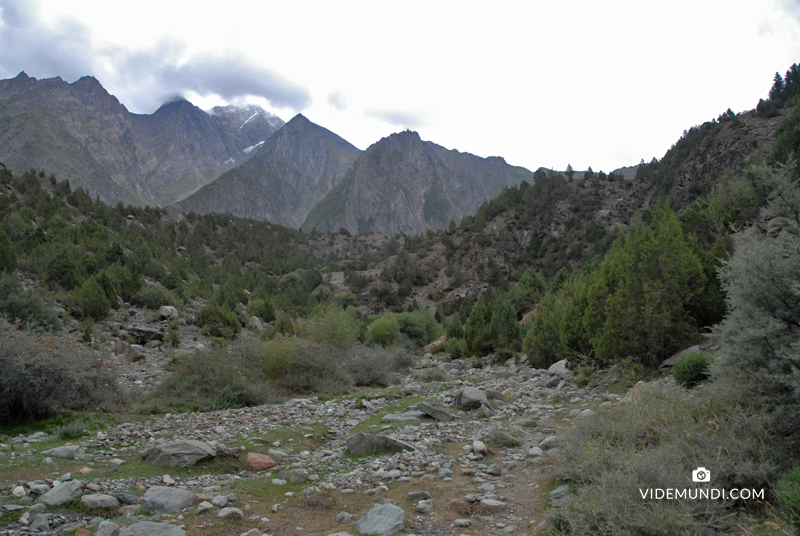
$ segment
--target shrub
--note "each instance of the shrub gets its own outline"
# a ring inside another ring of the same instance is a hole
[[[564,434],[564,444],[556,463],[554,476],[570,483],[573,490],[567,497],[565,504],[554,513],[552,532],[556,534],[695,534],[708,527],[724,533],[734,522],[728,509],[736,503],[713,500],[685,500],[663,501],[642,499],[638,490],[652,488],[685,488],[695,468],[701,466],[711,470],[714,488],[766,489],[780,467],[774,462],[784,455],[768,439],[760,422],[745,415],[728,385],[711,384],[690,398],[680,389],[654,385],[642,391],[635,403],[620,405],[576,421]]]
[[[448,375],[444,371],[437,367],[432,367],[424,370],[419,376],[420,381],[424,382],[445,381],[448,379]]]
[[[262,366],[265,378],[276,379],[286,372],[294,359],[294,353],[298,344],[295,339],[277,338],[266,343],[264,349],[264,358]]]
[[[210,410],[255,406],[276,402],[280,400],[270,383],[264,377],[253,376],[253,369],[259,365],[263,358],[263,345],[256,341],[248,339],[228,348],[224,347],[210,349],[193,354],[173,364],[174,373],[155,389],[149,400],[154,403],[179,408]]]
[[[281,312],[278,317],[275,329],[276,332],[281,334],[287,337],[295,335],[295,331],[294,326],[291,320],[286,312]]]
[[[350,378],[340,365],[345,359],[345,355],[341,350],[323,345],[313,345],[299,346],[295,348],[293,357],[288,364],[282,374],[278,375],[277,380],[278,385],[289,392],[298,393],[340,394],[348,390],[350,383]]]
[[[136,295],[131,298],[131,302],[135,304],[152,310],[156,310],[163,306],[167,305],[174,306],[175,302],[167,289],[159,285],[154,286],[148,286],[139,291]]]
[[[116,408],[124,401],[115,376],[99,356],[83,347],[61,338],[45,338],[27,331],[19,330],[0,319],[0,368],[3,372],[0,376],[0,424],[28,421],[54,416],[66,410],[110,410]]]
[[[39,296],[31,292],[25,292],[15,274],[7,273],[0,273],[0,316],[5,316],[9,321],[18,323],[22,329],[43,330],[54,332],[60,331],[63,326],[57,314],[49,308]]]
[[[14,246],[4,231],[0,228],[0,272],[7,272],[14,273],[17,269],[17,264],[16,251]]]
[[[406,335],[418,346],[424,346],[436,339],[439,333],[439,327],[434,317],[426,310],[420,308],[415,311],[400,314],[396,316],[400,332]]]
[[[357,343],[358,332],[360,327],[358,321],[335,303],[328,303],[319,306],[306,325],[303,330],[311,340],[320,343],[324,343],[340,349],[346,349]]]
[[[524,348],[531,364],[534,368],[543,369],[567,357],[567,353],[562,344],[561,331],[561,323],[564,316],[565,305],[559,297],[549,293],[541,302],[541,306],[534,317],[524,340]]]
[[[227,306],[211,303],[199,311],[196,315],[194,324],[208,331],[213,337],[220,337],[232,340],[241,332],[242,327],[235,315]]]
[[[453,358],[457,358],[466,357],[469,353],[466,341],[461,339],[451,338],[448,337],[445,341],[443,348],[444,352],[450,354]]]
[[[381,348],[363,347],[354,348],[346,362],[346,367],[356,386],[386,386],[398,382],[399,378],[394,372],[410,368],[413,364],[413,359],[406,351],[399,349],[392,351]]]
[[[248,311],[250,315],[256,316],[264,322],[270,323],[276,319],[274,306],[269,299],[264,299],[262,300],[257,300],[250,304]]]
[[[82,316],[97,320],[101,320],[107,316],[110,305],[109,301],[104,290],[93,276],[85,281],[81,287],[75,294],[75,303],[80,308]]]
[[[400,326],[394,314],[384,314],[369,325],[369,338],[385,347],[392,346],[397,340],[400,334]]]
[[[774,492],[781,510],[794,525],[796,528],[800,528],[800,466],[795,466],[792,470],[785,474],[776,484],[774,488]]]
[[[464,337],[464,329],[462,319],[460,313],[456,313],[452,321],[447,325],[446,332],[448,338],[463,339]]]
[[[174,348],[179,346],[181,341],[179,332],[177,330],[170,328],[167,334],[164,338],[164,342],[168,344]]]
[[[711,358],[707,354],[695,353],[688,353],[677,359],[673,366],[672,371],[674,377],[677,383],[688,388],[692,388],[706,380],[709,376],[708,370],[711,363]]]

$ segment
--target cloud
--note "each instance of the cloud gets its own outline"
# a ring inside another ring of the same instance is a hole
[[[409,129],[418,129],[427,126],[429,123],[427,116],[424,112],[416,112],[400,110],[384,109],[369,109],[364,112],[365,116],[379,119],[394,126],[403,127]]]
[[[347,100],[343,93],[339,91],[335,91],[328,94],[328,102],[332,107],[338,111],[345,111],[347,108]]]
[[[42,21],[37,6],[29,1],[0,0],[0,74],[11,77],[23,70],[35,77],[60,76],[70,81],[85,75],[93,75],[124,103],[136,111],[150,112],[163,102],[164,96],[193,92],[201,96],[216,95],[229,102],[251,97],[262,97],[276,107],[285,107],[300,111],[309,107],[312,101],[309,90],[238,53],[230,51],[208,56],[187,57],[185,43],[174,39],[164,39],[150,49],[133,51],[114,46],[101,46],[92,42],[90,29],[80,22],[62,18],[51,27]]]

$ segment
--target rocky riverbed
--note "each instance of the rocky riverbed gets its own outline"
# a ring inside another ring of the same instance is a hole
[[[109,535],[214,534],[318,534],[527,535],[546,526],[547,512],[569,489],[555,486],[548,472],[561,443],[559,432],[575,420],[625,399],[607,392],[613,373],[580,389],[574,382],[573,375],[561,362],[544,371],[512,362],[467,369],[462,362],[446,362],[429,354],[416,364],[419,369],[438,368],[445,372],[445,381],[421,382],[418,369],[391,388],[363,391],[337,399],[296,398],[280,404],[212,412],[171,414],[123,421],[69,443],[45,432],[10,438],[0,446],[2,465],[0,534],[94,534]],[[185,449],[176,459],[168,453]]]

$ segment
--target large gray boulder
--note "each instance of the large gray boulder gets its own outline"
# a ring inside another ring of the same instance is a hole
[[[360,432],[351,436],[346,439],[346,444],[350,452],[357,455],[378,453],[379,452],[401,452],[404,450],[412,451],[416,448],[412,445],[403,441],[380,435],[376,435]]]
[[[166,320],[177,319],[179,316],[178,310],[173,306],[161,306],[159,309],[159,317]]]
[[[141,522],[129,526],[123,529],[119,532],[119,536],[185,536],[185,531],[174,525],[164,523],[150,522]]]
[[[383,504],[373,508],[364,516],[355,523],[355,528],[360,534],[382,536],[388,536],[404,528],[405,512],[398,506],[391,504]]]
[[[143,497],[144,504],[148,511],[152,513],[164,513],[179,512],[193,505],[195,495],[193,492],[186,489],[162,486],[153,486],[146,491]]]
[[[155,465],[159,465],[171,467],[185,467],[193,465],[203,460],[212,458],[216,456],[216,451],[205,442],[194,440],[175,440],[177,441],[166,442],[146,450],[141,453],[142,457]]]
[[[65,458],[72,458],[84,456],[85,452],[78,446],[60,446],[62,447],[57,447],[43,451],[42,454],[46,456]]]
[[[36,502],[45,504],[49,506],[59,506],[73,501],[81,497],[83,484],[78,480],[71,480],[69,481],[60,483],[39,498]]]
[[[120,506],[120,501],[116,498],[110,495],[95,493],[82,495],[81,500],[82,504],[88,508],[92,509],[109,508],[116,508]]]
[[[430,417],[440,421],[451,421],[454,417],[450,412],[443,408],[439,407],[423,402],[422,402],[417,405],[419,410]]]
[[[466,387],[456,392],[454,399],[454,405],[460,409],[478,409],[483,405],[488,406],[488,401],[486,396],[480,389],[473,387]]]

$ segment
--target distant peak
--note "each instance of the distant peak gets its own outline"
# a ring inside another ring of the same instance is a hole
[[[29,80],[30,78],[25,71],[21,71],[15,78],[15,80]]]
[[[301,113],[299,113],[291,119],[287,124],[292,123],[307,123],[311,122]]]

